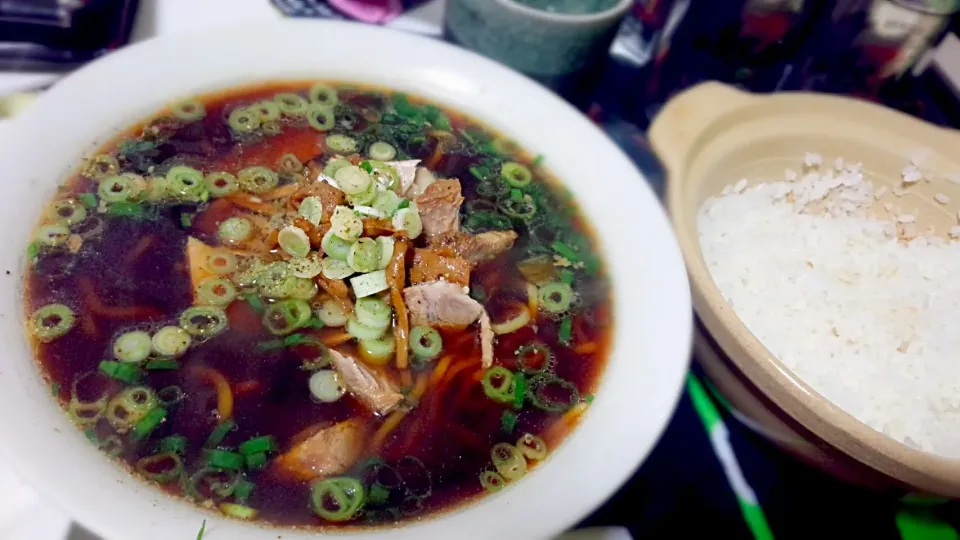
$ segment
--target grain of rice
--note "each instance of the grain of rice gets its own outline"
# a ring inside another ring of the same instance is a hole
[[[703,255],[715,282],[740,319],[781,362],[816,391],[868,425],[910,446],[948,457],[960,457],[960,364],[954,359],[960,343],[954,322],[960,318],[960,241],[917,235],[917,225],[902,213],[894,220],[870,218],[868,212],[877,195],[866,180],[836,182],[836,178],[807,174],[798,183],[757,183],[742,192],[709,199],[699,211],[698,226]],[[960,224],[949,229],[949,237],[960,240]]]
[[[942,193],[937,193],[934,197],[935,201],[943,205],[947,204],[950,202],[950,198],[946,195]]]

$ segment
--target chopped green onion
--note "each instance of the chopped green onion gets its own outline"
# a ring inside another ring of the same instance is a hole
[[[402,209],[409,208],[410,204],[410,200],[405,198],[400,201],[400,203],[397,208],[398,210]]]
[[[245,504],[249,499],[256,485],[245,479],[240,479],[237,483],[234,489],[233,494],[234,499],[241,504]]]
[[[42,226],[38,228],[35,235],[35,239],[39,246],[46,247],[55,247],[65,244],[71,233],[65,225],[56,224]]]
[[[263,468],[266,464],[268,460],[266,453],[261,452],[244,456],[246,467],[250,470],[257,470]]]
[[[203,338],[212,337],[220,333],[227,328],[228,320],[225,311],[219,307],[209,306],[196,306],[187,309],[181,315],[179,321],[180,327],[193,336]]]
[[[117,158],[108,154],[101,154],[95,156],[88,161],[81,174],[89,178],[98,179],[104,178],[116,174],[120,168]]]
[[[345,240],[336,235],[331,228],[323,237],[321,244],[324,253],[329,257],[337,260],[346,261],[354,240]]]
[[[559,342],[566,345],[570,346],[572,337],[572,318],[568,317],[561,321],[558,332],[558,338]]]
[[[386,290],[390,287],[387,282],[385,270],[378,270],[350,278],[350,285],[352,286],[354,294],[358,299],[376,294]]]
[[[358,322],[355,317],[349,317],[346,327],[348,333],[353,337],[359,340],[375,340],[381,337],[384,334],[385,328],[373,328]]]
[[[408,207],[397,210],[392,219],[391,222],[396,231],[406,231],[408,236],[412,240],[420,236],[423,230],[423,226],[419,212],[414,208]]]
[[[318,253],[315,252],[310,254],[306,257],[293,259],[289,261],[288,266],[290,271],[296,278],[307,279],[309,283],[313,283],[310,280],[318,275],[322,272],[322,261]],[[310,294],[310,298],[316,293],[313,291],[314,294]]]
[[[355,271],[359,273],[371,272],[378,269],[381,259],[380,246],[374,239],[368,238],[361,238],[352,245],[347,257],[347,264]]]
[[[308,196],[302,200],[298,208],[298,214],[306,219],[315,226],[319,226],[323,218],[323,207],[321,199],[315,196]]]
[[[336,173],[342,168],[353,164],[350,161],[342,157],[336,156],[328,161],[323,170],[323,175],[330,178],[335,178]]]
[[[532,176],[530,171],[527,167],[515,162],[505,162],[501,168],[501,179],[512,188],[522,188],[530,184],[532,180]]]
[[[312,313],[310,306],[306,301],[298,299],[294,299],[275,303],[269,306],[266,310],[262,319],[265,327],[272,333],[276,335],[286,335],[302,327],[310,320]]]
[[[321,272],[324,277],[331,280],[344,279],[354,274],[354,270],[345,261],[328,257],[321,260]]]
[[[554,241],[551,246],[556,253],[573,263],[580,261],[579,255],[572,247],[565,243],[560,241]]]
[[[244,505],[233,503],[228,503],[224,502],[219,504],[219,509],[226,515],[237,519],[248,520],[255,519],[258,513],[256,509]]]
[[[343,302],[333,298],[329,298],[323,302],[315,312],[317,316],[326,326],[337,327],[345,325],[348,321],[349,315]]]
[[[257,130],[260,126],[261,122],[260,115],[254,110],[244,107],[239,107],[232,110],[228,117],[228,125],[234,132],[243,134],[247,133],[251,133]]]
[[[584,396],[584,402],[589,405],[590,403],[591,405],[595,398],[596,397],[592,394],[588,394]]]
[[[307,120],[310,127],[319,132],[325,132],[331,130],[335,125],[335,116],[334,112],[330,107],[320,104],[310,104],[306,111]]]
[[[287,263],[281,261],[277,261],[264,266],[260,265],[258,270],[254,271],[254,266],[249,270],[254,273],[251,284],[255,283],[258,287],[262,296],[277,299],[289,297],[292,290],[296,287],[295,278],[292,274],[290,267]]]
[[[176,453],[172,452],[163,452],[139,459],[135,467],[138,472],[148,479],[162,484],[170,482],[179,478],[183,471],[183,463],[180,456]]]
[[[523,305],[516,315],[506,321],[490,325],[492,330],[496,335],[502,335],[514,332],[526,326],[530,321],[531,317],[528,309]]]
[[[63,304],[48,304],[37,309],[33,314],[31,318],[31,329],[34,336],[41,342],[50,342],[67,334],[74,326],[76,322],[76,318],[72,309]]]
[[[542,438],[528,433],[524,433],[517,442],[516,446],[523,455],[528,459],[537,461],[545,459],[547,455],[547,447],[545,442]]]
[[[359,340],[358,344],[362,357],[369,363],[380,365],[384,365],[388,363],[395,353],[396,347],[396,341],[392,334],[385,334],[376,339],[363,339]]]
[[[442,350],[443,346],[442,338],[438,331],[428,326],[419,325],[414,327],[410,330],[409,339],[410,347],[415,356],[424,360],[431,360],[437,357]]]
[[[241,444],[238,449],[241,454],[246,455],[276,451],[277,447],[275,439],[271,436],[267,435],[252,438]]]
[[[389,500],[391,493],[390,489],[378,482],[377,482],[370,486],[370,487],[367,499],[367,505],[380,505],[385,504]]]
[[[282,113],[291,116],[297,116],[302,115],[306,112],[308,105],[308,101],[304,98],[296,94],[290,93],[279,93],[274,96],[274,100],[279,107]]]
[[[171,452],[182,455],[186,452],[188,446],[188,442],[187,438],[181,435],[172,435],[162,439],[159,444],[159,450],[162,452]]]
[[[517,423],[518,418],[516,414],[509,410],[504,410],[501,417],[501,431],[505,434],[511,434],[515,428]]]
[[[114,361],[101,361],[99,365],[99,370],[104,373],[116,379],[129,384],[133,384],[139,380],[142,374],[141,369],[134,364],[123,363]]]
[[[76,199],[65,199],[55,202],[51,205],[47,212],[48,217],[55,220],[60,224],[69,226],[77,224],[85,220],[88,214],[86,206]],[[94,196],[94,205],[96,200]]]
[[[306,233],[301,228],[290,225],[280,229],[277,239],[279,245],[285,252],[294,257],[299,258],[304,258],[309,254],[311,249],[310,240]]]
[[[569,308],[573,300],[574,294],[570,285],[562,282],[550,282],[539,287],[539,303],[542,308],[551,313],[563,313]]]
[[[524,373],[534,375],[551,369],[555,358],[553,352],[544,344],[540,342],[533,342],[519,348],[516,353],[517,363],[519,370]]]
[[[200,202],[206,200],[209,195],[203,174],[198,170],[194,168],[186,166],[175,166],[170,169],[165,177],[167,182],[167,190],[173,195],[178,198],[194,202]]]
[[[512,188],[510,194],[511,192],[511,198],[516,201],[523,201],[524,199],[523,193],[520,189],[514,188]]]
[[[538,154],[535,158],[532,163],[532,166],[536,167],[542,164],[545,158],[542,154]]]
[[[527,385],[526,376],[522,373],[517,373],[515,376],[515,389],[513,397],[513,407],[517,410],[522,410],[525,399]]]
[[[358,195],[367,191],[372,184],[372,179],[369,173],[357,166],[349,165],[339,169],[336,173],[335,179],[341,190],[348,196],[354,195]]]
[[[231,281],[223,277],[211,276],[199,282],[195,290],[196,297],[200,301],[198,303],[222,306],[230,304],[237,297],[237,289]]]
[[[182,401],[186,397],[182,389],[178,386],[172,385],[163,388],[156,393],[162,405],[167,407],[171,407]]]
[[[504,488],[506,481],[500,474],[492,471],[484,471],[480,476],[480,480],[481,484],[486,491],[492,493],[500,491]]]
[[[234,175],[224,172],[215,172],[207,174],[204,178],[204,183],[210,194],[216,197],[222,197],[236,192],[239,188],[239,184],[237,179]]]
[[[155,392],[146,386],[130,387],[113,397],[106,406],[105,417],[115,430],[120,433],[125,433],[157,406],[159,400]]]
[[[266,307],[263,302],[259,296],[253,293],[247,293],[243,295],[244,300],[250,305],[252,309],[258,313],[262,313],[265,311]]]
[[[87,208],[95,208],[97,205],[97,200],[96,196],[92,193],[81,193],[77,195],[77,196]]]
[[[326,144],[329,149],[339,154],[351,154],[357,150],[357,142],[355,138],[340,134],[333,134],[326,137]]]
[[[203,540],[204,532],[205,532],[206,520],[204,519],[201,526],[200,530],[198,532],[196,540]]]
[[[144,440],[160,425],[167,415],[167,410],[162,407],[155,407],[139,420],[134,426],[132,432],[132,436],[134,440]]]
[[[528,382],[526,397],[535,407],[547,412],[554,413],[565,412],[580,401],[579,391],[574,384],[550,373],[542,373],[533,376]],[[565,398],[557,398],[565,394]]]
[[[392,310],[389,304],[384,301],[377,298],[366,297],[358,299],[355,304],[354,311],[357,321],[371,328],[385,329],[391,324],[392,318]]]
[[[232,244],[244,242],[249,239],[253,231],[253,225],[248,219],[240,217],[232,217],[220,223],[218,227],[218,237],[221,241]]]
[[[372,173],[374,169],[373,170],[373,166],[370,162],[370,161],[365,160],[360,162],[359,167],[368,173]]]
[[[186,228],[190,228],[192,225],[192,218],[193,220],[192,214],[187,213],[183,213],[180,217],[180,222],[182,227]]]
[[[372,159],[385,162],[393,160],[397,156],[397,151],[395,147],[386,142],[380,141],[372,143],[368,149],[368,154]]]
[[[39,242],[35,241],[29,244],[27,248],[27,256],[30,261],[34,261],[38,258],[40,249]]]
[[[309,101],[314,104],[329,108],[336,106],[339,102],[338,94],[335,89],[322,83],[316,83],[308,90]]]
[[[259,166],[255,166],[240,170],[237,177],[240,187],[244,190],[256,194],[264,193],[273,189],[279,184],[279,176],[273,171],[265,167]]]
[[[510,481],[515,481],[522,477],[527,471],[527,463],[524,456],[516,446],[505,443],[498,443],[491,448],[491,460],[498,473],[504,478]]]
[[[109,203],[130,201],[136,198],[141,189],[137,186],[132,178],[126,175],[118,175],[106,178],[101,181],[98,187],[98,193],[101,199]]]
[[[116,217],[128,217],[136,219],[145,219],[148,217],[148,213],[144,207],[141,204],[129,202],[117,202],[109,205],[107,213],[111,216]]]
[[[235,470],[239,470],[244,467],[245,461],[244,456],[238,453],[219,449],[210,449],[207,455],[207,465],[216,469]]]
[[[340,381],[338,373],[334,370],[322,369],[312,374],[308,382],[310,392],[314,399],[322,403],[331,403],[339,400],[344,394],[346,390]]]
[[[280,116],[281,111],[277,103],[270,100],[263,100],[248,106],[248,110],[258,114],[262,125],[277,120]]]
[[[571,271],[567,269],[562,269],[559,273],[561,282],[568,285],[573,285],[575,278],[575,274]]]
[[[343,206],[337,206],[331,218],[331,231],[340,238],[347,241],[352,242],[358,239],[363,234],[363,222],[349,207]],[[338,175],[342,174],[338,172]]]
[[[364,504],[366,497],[363,484],[358,480],[347,477],[335,477],[318,481],[312,486],[311,500],[313,509],[316,514],[327,521],[340,522],[352,519]]]
[[[326,326],[324,322],[319,317],[313,317],[306,323],[305,328],[317,329],[321,329]]]
[[[527,221],[533,218],[537,212],[537,208],[534,203],[521,196],[520,198],[512,197],[508,199],[501,201],[497,207],[502,213],[509,217]]]
[[[190,333],[182,328],[177,326],[165,326],[156,331],[151,341],[152,348],[158,355],[175,358],[180,356],[188,350],[191,344],[192,340]]]
[[[180,367],[178,361],[171,359],[151,359],[144,365],[144,369],[151,371],[164,371],[175,370]]]
[[[205,107],[203,103],[195,99],[190,98],[174,103],[171,107],[171,111],[176,118],[187,121],[195,121],[204,117],[206,113]]]
[[[481,381],[485,394],[492,400],[502,403],[513,403],[515,390],[515,378],[513,373],[507,369],[501,366],[494,366],[485,372]]]
[[[220,445],[224,438],[232,431],[236,430],[237,426],[235,422],[229,419],[218,424],[210,434],[204,443],[204,447],[209,448],[214,448]]]

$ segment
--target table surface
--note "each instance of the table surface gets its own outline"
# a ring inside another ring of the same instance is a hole
[[[741,503],[730,486],[731,476],[751,488],[776,538],[867,538],[879,540],[901,538],[895,518],[901,507],[896,500],[840,483],[782,454],[721,410],[736,465],[721,461],[689,394],[684,395],[662,439],[642,468],[609,501],[581,524],[585,527],[627,527],[634,538],[764,538],[746,524]],[[142,0],[132,37],[134,41],[212,26],[281,17],[266,0]],[[0,467],[0,539],[71,540],[96,540],[71,522],[65,514],[44,501],[10,471]],[[598,94],[578,105],[591,111],[614,141],[629,154],[659,193],[664,179],[639,127],[617,116],[618,106],[602,89],[617,85],[623,78],[617,67],[605,70]],[[432,0],[392,22],[390,27],[440,37],[443,0]],[[36,89],[51,84],[59,75],[0,73],[0,94]],[[630,537],[621,529],[593,530],[589,538],[621,539]],[[960,82],[960,62],[948,54],[945,71]],[[954,507],[938,508],[939,517],[960,526]],[[955,51],[960,41],[947,44]],[[586,538],[573,533],[570,538]]]

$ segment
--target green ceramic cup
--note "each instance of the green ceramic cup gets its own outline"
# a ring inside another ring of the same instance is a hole
[[[633,4],[633,0],[448,0],[445,21],[447,35],[455,42],[541,80],[548,80],[572,74],[584,68],[590,61],[606,52],[622,20]]]

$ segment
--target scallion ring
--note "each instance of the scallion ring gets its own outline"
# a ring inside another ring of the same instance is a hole
[[[302,278],[294,276],[291,281],[292,285],[289,289],[288,296],[292,299],[311,300],[318,294],[319,290],[317,285],[312,279],[306,278]]]
[[[188,478],[184,486],[184,492],[189,496],[198,500],[210,499],[221,500],[231,496],[242,477],[236,470],[225,470],[207,466],[200,469]]]
[[[514,390],[515,378],[513,373],[507,369],[501,366],[494,366],[487,370],[484,374],[481,380],[482,386],[487,397],[500,403],[512,403],[514,399]]]
[[[500,491],[505,487],[506,480],[498,473],[493,471],[485,471],[480,474],[480,482],[485,491],[492,493]]]
[[[504,478],[509,481],[515,481],[522,477],[527,471],[527,463],[525,457],[516,446],[505,443],[498,443],[491,448],[491,460],[498,473]]]
[[[308,94],[310,102],[313,104],[329,108],[336,106],[339,102],[338,92],[333,88],[322,83],[317,83],[310,88]]]
[[[71,419],[75,424],[83,426],[96,424],[104,414],[107,406],[108,400],[104,397],[97,401],[92,403],[87,403],[81,402],[74,397],[68,404],[67,411]]]
[[[309,104],[307,100],[301,96],[293,93],[278,93],[273,98],[282,113],[289,116],[300,116],[305,113]]]
[[[333,298],[328,298],[321,303],[319,307],[315,308],[315,313],[319,319],[323,322],[325,326],[334,327],[344,326],[347,322],[350,315],[344,301]]]
[[[334,152],[341,154],[353,154],[357,149],[357,141],[352,137],[341,134],[332,134],[326,137],[326,144],[328,148]]]
[[[485,198],[494,199],[501,197],[510,191],[510,186],[504,182],[499,180],[482,180],[476,184],[476,190],[478,195]]]
[[[569,308],[573,300],[574,294],[571,286],[565,283],[557,281],[548,283],[540,287],[538,292],[540,306],[545,310],[551,313],[563,313]]]
[[[336,173],[342,168],[346,166],[352,165],[348,160],[342,157],[332,157],[326,164],[323,170],[323,175],[331,178],[335,178]]]
[[[87,218],[88,214],[87,208],[80,200],[72,199],[64,199],[54,202],[48,210],[47,214],[49,218],[55,220],[60,224],[68,226],[75,225],[83,221]]]
[[[238,258],[232,253],[225,250],[216,250],[208,256],[205,267],[209,271],[213,273],[222,275],[226,274],[230,274],[236,271],[238,267]]]
[[[279,182],[279,176],[273,171],[265,167],[257,166],[242,169],[238,174],[238,181],[241,188],[246,191],[256,194],[267,192],[275,188]]]
[[[321,132],[325,132],[331,130],[335,125],[335,115],[333,109],[323,105],[317,104],[313,104],[308,107],[306,112],[308,124],[315,130]]]
[[[516,200],[511,198],[502,200],[498,205],[498,209],[504,214],[509,217],[526,221],[531,219],[537,214],[537,206],[530,200]]]
[[[342,261],[346,261],[350,251],[353,241],[343,239],[334,233],[331,228],[322,238],[321,245],[324,253],[330,258]]]
[[[114,341],[113,348],[113,354],[120,362],[135,363],[140,363],[147,359],[151,351],[151,336],[146,331],[130,331],[122,334]]]
[[[137,193],[130,179],[121,175],[116,175],[105,178],[101,181],[98,187],[98,194],[103,201],[110,202],[122,202],[129,201],[135,198]]]
[[[205,338],[217,335],[227,328],[228,324],[227,316],[223,309],[211,306],[198,306],[189,308],[182,313],[179,320],[179,326],[192,336]]]
[[[177,404],[185,399],[186,396],[181,387],[173,385],[162,388],[156,393],[161,404],[166,407],[170,407]]]
[[[207,198],[208,192],[203,174],[198,170],[192,167],[182,165],[173,167],[166,173],[167,188],[168,192],[175,197],[192,202],[201,202]]]
[[[261,124],[273,121],[279,118],[281,113],[280,106],[275,101],[265,100],[254,103],[247,108],[258,115],[261,122]]]
[[[369,363],[381,366],[385,365],[393,358],[396,348],[396,342],[394,337],[390,334],[385,334],[375,339],[360,339],[358,342],[358,348],[363,359]]]
[[[261,123],[260,115],[257,111],[249,109],[245,107],[239,107],[232,110],[228,118],[228,124],[234,132],[243,134],[255,132],[260,127]]]
[[[195,121],[203,118],[206,114],[206,110],[203,103],[195,99],[186,99],[171,105],[171,111],[176,118],[187,121]]]
[[[282,125],[277,121],[269,121],[261,124],[260,129],[263,134],[271,136],[279,135],[283,132]]]
[[[81,174],[86,177],[96,179],[104,178],[118,174],[120,167],[117,158],[108,154],[101,154],[95,156],[88,161]]]
[[[277,242],[281,249],[290,255],[296,258],[301,258],[305,257],[310,253],[311,247],[310,240],[306,233],[300,228],[289,224],[280,230],[277,237]]]
[[[339,522],[351,520],[361,508],[366,500],[366,496],[363,484],[357,479],[346,477],[335,477],[317,481],[312,487],[311,499],[314,512],[319,516],[328,521]]]
[[[110,400],[105,411],[105,418],[118,433],[126,433],[150,411],[159,404],[159,400],[154,391],[148,387],[140,386],[134,386],[126,389]]]
[[[239,189],[239,185],[238,181],[234,175],[224,172],[215,172],[207,174],[204,178],[204,182],[211,195],[218,197],[225,196],[235,192]]]
[[[501,168],[501,179],[509,186],[513,188],[523,188],[530,184],[532,180],[532,174],[528,168],[516,162],[505,162]]]
[[[270,305],[265,312],[263,318],[263,324],[270,332],[276,335],[286,335],[304,326],[309,320],[312,315],[312,310],[307,302],[299,299],[294,299],[275,303]]]
[[[552,413],[559,413],[567,411],[580,401],[579,391],[574,384],[550,373],[540,373],[530,378],[526,394],[527,399],[536,407],[544,411]],[[564,395],[565,397],[557,398]]]
[[[183,462],[179,455],[174,452],[162,452],[139,459],[136,463],[136,470],[142,475],[149,480],[162,484],[171,482],[180,478],[183,471]]]
[[[249,239],[253,231],[253,226],[249,219],[238,217],[232,217],[220,223],[218,227],[218,237],[224,242],[233,244],[243,242]]]
[[[293,275],[298,278],[303,278],[309,280],[320,274],[322,269],[321,259],[318,254],[314,252],[303,258],[292,259],[288,264],[290,270]]]
[[[33,335],[41,342],[50,342],[67,334],[74,326],[76,322],[76,318],[72,309],[63,304],[48,304],[37,309],[33,314],[31,318],[31,327]]]
[[[409,339],[410,347],[415,356],[427,360],[431,360],[437,357],[442,350],[443,345],[442,338],[438,331],[428,326],[420,325],[414,327],[410,330]]]
[[[524,433],[517,442],[516,445],[520,452],[528,459],[538,461],[546,458],[548,450],[545,442],[541,437],[528,433]]]
[[[353,270],[359,273],[364,273],[371,272],[378,269],[381,256],[379,244],[373,238],[359,238],[351,247],[346,262]]]
[[[370,145],[367,151],[368,154],[372,159],[385,162],[393,160],[397,154],[396,148],[392,145],[383,141],[376,141]]]
[[[546,345],[540,342],[535,342],[519,347],[516,353],[518,369],[524,373],[532,375],[548,371],[552,368],[554,360],[554,354]]]
[[[162,327],[155,332],[151,340],[151,345],[154,352],[161,356],[168,357],[178,357],[185,353],[190,347],[192,340],[191,336],[187,331],[180,327],[171,325]]]
[[[72,232],[64,225],[58,224],[50,224],[39,227],[35,233],[34,238],[41,247],[57,247],[63,245],[67,240]]]
[[[345,388],[341,383],[337,371],[326,369],[322,369],[313,373],[310,377],[308,384],[310,392],[314,399],[323,403],[331,403],[340,399],[345,394]]]
[[[196,296],[200,302],[199,303],[222,306],[230,304],[237,296],[237,289],[231,281],[223,277],[212,276],[202,280],[197,286],[195,290]]]
[[[499,323],[492,324],[491,328],[496,335],[502,335],[514,332],[526,326],[531,320],[529,311],[526,306],[520,305],[516,311],[516,314],[507,320]]]
[[[288,297],[296,285],[293,280],[297,279],[292,274],[289,265],[283,262],[277,261],[265,266],[260,272],[255,280],[260,292],[262,296],[269,298],[278,299]]]
[[[291,175],[300,173],[304,170],[304,165],[296,155],[292,153],[286,153],[280,157],[277,164],[277,168],[279,172]]]

